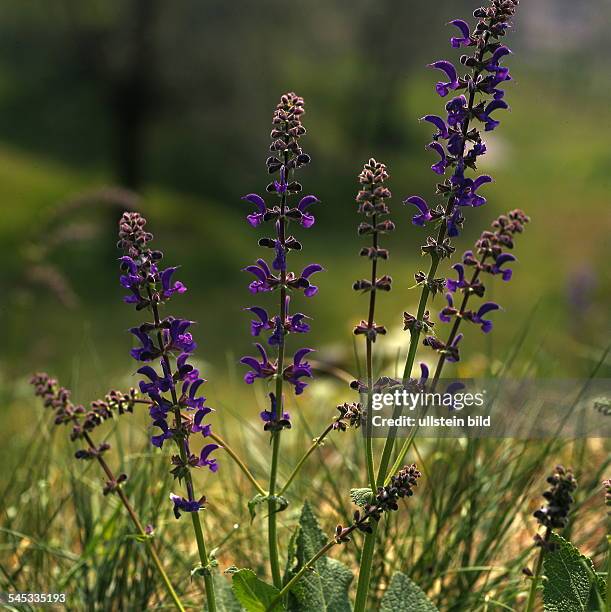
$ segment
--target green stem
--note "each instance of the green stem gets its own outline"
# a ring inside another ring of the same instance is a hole
[[[286,491],[308,458],[322,443],[325,438],[333,429],[333,423],[331,423],[323,432],[319,437],[314,440],[312,444],[296,465],[286,482],[277,495],[283,496]]]
[[[544,541],[540,547],[539,553],[537,559],[526,608],[525,607],[525,612],[533,612],[536,602],[538,584],[541,576],[544,556],[545,552],[545,545],[548,541],[552,531],[548,528],[543,539]]]
[[[396,427],[389,431],[383,450],[382,457],[378,471],[377,481],[378,485],[383,484],[387,478],[388,470],[388,466],[391,458],[396,436]],[[418,307],[417,316],[418,323],[423,320],[430,291],[428,286],[429,282],[433,280],[439,264],[439,256],[433,255],[429,271],[427,277],[427,281],[423,285]],[[420,330],[417,324],[410,332],[410,344],[403,374],[403,379],[404,385],[409,379],[416,355],[420,336]],[[438,243],[442,241],[445,236],[445,223],[440,228],[438,236]],[[403,445],[401,452],[404,457],[409,448],[408,441],[414,437],[410,436]],[[395,471],[393,467],[392,473]]]
[[[279,593],[274,597],[266,609],[266,612],[273,610],[276,606],[285,596],[296,582],[323,556],[334,546],[340,542],[334,538],[326,543],[310,560],[306,562],[303,566],[284,587],[280,589]],[[375,507],[364,513],[358,522],[353,522],[349,528],[343,530],[341,534],[341,541],[348,541],[350,535],[357,529],[367,523],[371,516],[379,511],[379,507]],[[373,526],[369,520],[369,524],[373,527],[374,540],[377,526],[377,521],[373,521]]]
[[[212,431],[209,436],[209,437],[220,445],[223,449],[234,461],[255,488],[259,494],[266,495],[267,493],[259,483],[244,463],[233,449],[227,445],[227,443],[219,436]]]
[[[270,559],[270,565],[274,586],[279,589],[282,587],[282,579],[280,570],[279,555],[277,537],[276,505],[274,499],[268,500],[268,543]],[[280,441],[280,431],[272,432],[272,459],[270,471],[269,495],[274,496],[275,492]]]
[[[367,417],[365,431],[365,457],[369,482],[372,491],[375,491],[375,470],[373,454],[373,444],[371,427],[372,409],[373,381],[373,341],[369,334],[367,334],[366,341],[366,365],[367,387]],[[368,317],[368,330],[373,330],[375,324],[374,319],[376,298],[378,234],[376,227],[377,225],[377,216],[374,212],[372,216],[372,225],[374,229],[373,236],[373,248],[376,252],[376,256],[372,259],[370,299]]]
[[[354,612],[365,612],[369,590],[373,558],[375,550],[377,530],[377,522],[372,525],[373,532],[366,534],[361,555],[356,597],[355,601]]]
[[[184,608],[165,571],[156,550],[153,545],[142,524],[121,487],[117,487],[116,493],[127,511],[139,535],[143,537],[150,557],[158,572],[167,591],[174,603],[177,610],[184,612]],[[96,458],[111,483],[116,481],[115,476],[103,457],[100,454],[96,454]],[[88,433],[84,432],[84,437],[91,449],[96,450],[96,446]]]
[[[207,606],[208,612],[216,612],[217,609],[213,577],[209,569],[209,560],[207,552],[201,523],[199,515],[197,512],[190,512],[191,516],[199,553],[201,565],[204,569],[204,580],[206,592]]]

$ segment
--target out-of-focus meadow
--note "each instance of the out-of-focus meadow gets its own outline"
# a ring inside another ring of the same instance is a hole
[[[306,99],[304,148],[314,159],[302,176],[305,191],[320,196],[315,227],[303,236],[304,250],[293,258],[296,264],[317,261],[325,267],[318,295],[302,307],[314,318],[309,344],[317,349],[317,358],[354,373],[352,326],[365,315],[366,301],[350,287],[363,273],[355,210],[356,174],[370,155],[388,164],[394,197],[390,204],[398,230],[387,240],[394,291],[380,299],[378,319],[393,331],[380,348],[392,355],[407,348],[401,313],[414,308],[413,274],[424,265],[418,255],[424,233],[410,224],[412,212],[400,202],[412,193],[432,197],[436,177],[429,169],[433,155],[423,149],[431,130],[417,119],[426,113],[441,113],[443,102],[433,93],[436,76],[424,66],[432,60],[458,56],[448,47],[448,20],[467,15],[477,6],[465,1],[424,2],[319,0],[301,3],[137,0],[38,2],[5,2],[0,10],[0,236],[2,259],[0,270],[0,485],[3,491],[27,447],[48,437],[32,435],[43,417],[26,383],[31,372],[45,369],[74,390],[75,401],[88,402],[113,387],[135,385],[128,330],[140,316],[121,302],[114,228],[123,206],[136,207],[146,216],[169,265],[181,265],[180,276],[190,290],[172,303],[177,312],[197,321],[198,351],[217,428],[246,448],[250,420],[256,433],[259,392],[242,384],[238,358],[250,349],[247,276],[240,270],[258,256],[257,234],[246,223],[243,193],[264,192],[271,114],[280,94],[291,89]],[[502,126],[487,138],[490,151],[478,170],[494,175],[495,183],[486,188],[487,206],[469,211],[457,248],[462,252],[499,213],[519,206],[533,219],[516,246],[517,262],[511,284],[496,283],[493,295],[503,306],[489,339],[472,332],[465,338],[460,373],[477,376],[494,372],[522,338],[520,354],[511,364],[515,376],[583,377],[592,371],[609,341],[611,145],[611,82],[608,25],[611,9],[603,0],[589,3],[542,0],[523,2],[511,37],[513,82],[506,88],[511,111],[502,117]],[[324,423],[334,413],[334,401],[350,401],[350,391],[322,377],[300,401],[301,422]],[[250,459],[264,467],[265,439]],[[143,440],[145,419],[135,419],[137,436]],[[306,435],[293,449],[295,457],[308,440]]]

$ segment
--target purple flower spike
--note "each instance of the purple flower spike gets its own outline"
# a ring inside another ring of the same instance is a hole
[[[300,221],[300,223],[304,228],[308,228],[315,224],[315,217],[310,214],[305,212],[308,207],[315,203],[321,202],[315,195],[309,195],[302,198],[298,204],[297,208],[302,214]]]
[[[250,219],[252,226],[268,223],[273,233],[260,239],[258,243],[260,247],[274,249],[274,255],[270,265],[262,258],[244,269],[255,277],[248,287],[251,293],[275,292],[280,300],[276,311],[258,306],[247,308],[254,316],[250,325],[251,334],[256,337],[265,337],[270,347],[277,350],[277,358],[269,359],[263,342],[255,344],[261,357],[244,356],[240,361],[249,368],[244,377],[246,383],[251,384],[257,379],[269,379],[277,376],[279,386],[278,397],[270,395],[272,408],[260,413],[265,425],[264,429],[274,434],[291,426],[288,413],[283,411],[284,396],[282,386],[285,380],[294,385],[298,395],[306,385],[299,378],[312,376],[309,364],[301,361],[309,349],[297,352],[294,362],[287,366],[286,342],[291,333],[307,333],[310,329],[306,315],[300,312],[290,313],[290,295],[302,291],[306,298],[318,293],[318,287],[312,283],[312,275],[324,269],[317,263],[308,265],[299,273],[289,269],[291,252],[303,250],[302,244],[290,231],[293,223],[307,229],[315,225],[315,217],[310,211],[311,206],[320,200],[314,195],[300,196],[298,201],[292,200],[304,190],[296,178],[298,169],[310,163],[310,156],[301,149],[301,137],[307,132],[302,124],[304,100],[291,91],[281,96],[273,115],[271,136],[270,155],[266,162],[268,173],[275,176],[266,188],[267,193],[274,195],[277,201],[269,208],[259,196],[251,194],[244,197],[258,208]]]
[[[439,142],[433,142],[426,146],[428,149],[433,150],[439,154],[440,160],[436,163],[431,166],[431,169],[437,174],[444,175],[447,167],[448,167],[448,162],[446,156],[445,151],[443,147]]]
[[[245,196],[244,195],[242,199],[247,201],[255,205],[257,209],[257,212],[251,214],[246,217],[248,222],[252,227],[256,227],[262,223],[264,216],[266,212],[266,206],[265,202],[262,197],[258,195],[253,193]]]
[[[179,448],[179,453],[173,456],[171,473],[175,479],[187,482],[188,499],[171,493],[175,517],[179,518],[181,512],[196,512],[203,508],[205,497],[195,500],[190,472],[194,468],[206,466],[214,472],[218,467],[215,460],[207,458],[217,445],[205,446],[199,459],[190,452],[190,436],[197,431],[205,436],[211,435],[211,426],[202,421],[213,410],[205,405],[206,397],[197,394],[204,380],[188,360],[197,346],[189,330],[194,321],[170,316],[161,319],[158,304],[167,302],[176,294],[184,293],[187,289],[181,282],[172,280],[178,267],[169,267],[160,272],[158,263],[163,257],[162,252],[153,250],[147,245],[154,237],[145,230],[146,220],[138,212],[124,212],[119,223],[119,247],[125,252],[120,261],[122,286],[129,288],[133,293],[125,301],[135,304],[137,310],[149,310],[150,319],[129,331],[141,342],[139,347],[132,349],[131,356],[138,361],[148,362],[158,360],[157,365],[144,365],[137,370],[143,378],[139,381],[140,391],[148,397],[153,429],[151,445],[161,449],[167,440],[172,440]]]
[[[454,66],[451,62],[444,60],[440,60],[428,65],[429,67],[440,70],[446,74],[449,80],[446,82],[439,81],[436,85],[436,92],[442,97],[447,96],[450,90],[454,90],[458,88],[459,84],[458,79],[457,72]]]
[[[418,196],[410,196],[404,200],[404,203],[411,204],[416,206],[421,213],[416,215],[412,218],[412,224],[420,226],[424,226],[426,222],[430,221],[432,217],[430,210],[426,201],[422,197]]]
[[[473,44],[470,35],[470,31],[469,26],[464,20],[456,19],[449,22],[449,24],[453,25],[459,29],[462,35],[461,37],[452,37],[450,40],[451,46],[454,48],[459,48],[463,46],[469,46]]]
[[[503,253],[496,258],[495,262],[490,271],[493,275],[502,274],[502,281],[509,281],[512,277],[512,269],[501,269],[501,265],[502,266],[507,263],[516,261],[516,257],[509,253]]]
[[[448,139],[448,129],[446,124],[444,120],[440,117],[436,115],[426,115],[420,120],[426,121],[432,124],[438,128],[438,132],[433,135],[434,140],[441,138],[444,139]]]

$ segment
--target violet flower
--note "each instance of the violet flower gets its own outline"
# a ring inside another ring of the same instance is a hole
[[[139,213],[126,212],[120,220],[118,246],[126,254],[120,258],[122,272],[121,284],[131,291],[124,301],[136,305],[137,310],[150,310],[153,320],[130,330],[140,344],[130,351],[134,360],[147,363],[137,370],[141,376],[140,389],[152,402],[149,408],[153,429],[150,443],[161,449],[166,441],[174,441],[178,447],[180,454],[172,458],[174,478],[186,483],[187,498],[171,495],[176,518],[183,512],[196,512],[204,507],[205,498],[195,498],[190,470],[205,467],[214,473],[219,465],[209,455],[220,446],[213,444],[204,444],[198,456],[190,451],[192,443],[211,435],[211,426],[202,422],[213,410],[205,404],[205,398],[198,393],[204,380],[188,361],[197,346],[190,331],[193,321],[169,316],[161,319],[158,308],[175,296],[185,292],[186,288],[181,282],[172,280],[177,267],[160,269],[159,264],[163,256],[161,252],[151,250],[148,245],[154,236],[144,229],[146,221]]]
[[[293,363],[284,363],[286,336],[292,333],[303,334],[309,331],[308,317],[303,312],[291,312],[291,294],[302,292],[305,297],[313,297],[319,289],[313,282],[313,276],[324,269],[318,264],[309,264],[299,273],[289,271],[287,259],[291,251],[303,249],[301,243],[288,232],[292,222],[308,229],[316,222],[310,208],[320,200],[314,195],[300,196],[303,187],[294,179],[295,171],[310,163],[310,157],[301,150],[300,139],[306,132],[301,122],[304,111],[304,100],[292,92],[283,95],[273,115],[271,155],[266,162],[268,172],[276,177],[267,186],[269,197],[277,197],[276,202],[268,201],[254,192],[242,198],[256,209],[245,217],[252,228],[271,222],[275,235],[259,239],[259,246],[271,249],[274,254],[270,265],[263,257],[245,268],[254,278],[249,285],[249,291],[253,294],[279,291],[279,314],[270,314],[266,308],[254,305],[245,309],[254,315],[250,327],[251,335],[258,338],[267,337],[267,344],[277,349],[277,358],[269,358],[263,340],[255,345],[261,357],[245,356],[240,361],[249,368],[244,377],[246,383],[251,384],[257,379],[269,380],[276,379],[276,394],[270,393],[270,409],[260,413],[266,431],[276,432],[290,426],[290,415],[283,409],[282,380],[292,385],[296,394],[301,394],[307,385],[303,379],[312,377],[311,366],[303,359],[312,349],[300,349],[294,354]]]

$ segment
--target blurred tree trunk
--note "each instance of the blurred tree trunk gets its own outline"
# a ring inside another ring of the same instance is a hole
[[[156,80],[154,32],[158,10],[158,0],[133,0],[130,7],[126,31],[127,38],[124,42],[127,51],[122,69],[111,80],[110,86],[111,106],[115,131],[113,163],[116,180],[119,185],[136,191],[143,185],[146,156],[147,135],[149,122],[156,105]]]

